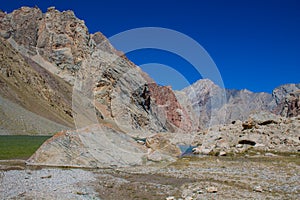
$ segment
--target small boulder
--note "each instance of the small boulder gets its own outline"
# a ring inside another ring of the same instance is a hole
[[[266,112],[259,112],[251,115],[250,116],[250,120],[259,125],[278,124],[280,122],[280,118],[279,116],[272,113]]]
[[[195,154],[200,154],[201,150],[200,147],[196,147],[192,149],[192,153]]]
[[[242,123],[243,130],[250,129],[254,128],[256,124],[252,119],[250,119]]]
[[[212,149],[210,149],[203,147],[196,147],[192,149],[193,154],[197,154],[208,155],[211,153]]]

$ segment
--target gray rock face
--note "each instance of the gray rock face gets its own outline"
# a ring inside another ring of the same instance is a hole
[[[34,49],[35,45],[36,47],[38,35],[38,31],[40,20],[42,20],[43,15],[40,9],[36,8],[22,7],[20,9],[16,10],[9,14],[2,14],[2,16],[0,26],[1,32],[5,39],[6,38],[12,37],[17,43],[27,48],[32,51],[36,51]]]
[[[192,103],[192,107],[195,113],[199,118],[200,127],[205,128],[213,125],[226,123],[230,123],[237,120],[246,120],[251,113],[252,112],[260,110],[261,111],[268,111],[272,109],[275,105],[274,101],[271,94],[265,93],[254,93],[248,90],[235,90],[223,89],[216,85],[211,81],[207,79],[202,79],[204,80],[200,80],[191,86],[186,88],[182,90],[187,96],[188,100]]]
[[[68,131],[59,133],[45,142],[35,154],[28,160],[28,164],[37,164],[44,165],[63,166],[96,167],[114,167],[112,166],[122,167],[138,165],[141,165],[143,160],[147,152],[145,147],[139,145],[131,138],[127,135],[121,132],[119,132],[108,126],[103,126],[95,125],[88,128],[80,129],[76,131]]]
[[[300,84],[285,84],[274,89],[273,92],[273,96],[275,100],[277,105],[274,110],[275,113],[285,117],[289,117],[298,116],[300,113]]]
[[[82,20],[77,19],[72,11],[59,12],[53,8],[49,8],[47,12],[44,15],[39,8],[23,7],[9,14],[5,15],[1,23],[1,30],[9,30],[11,38],[16,41],[16,43],[26,48],[30,53],[35,55],[38,54],[47,60],[55,64],[59,67],[63,69],[66,67],[73,69],[72,65],[78,64],[90,51],[88,43],[89,41],[89,33]]]
[[[152,135],[145,139],[146,143],[140,143],[138,139],[134,139],[127,134],[122,132],[114,127],[110,124],[93,125],[74,131],[63,131],[58,133],[46,141],[27,162],[27,164],[32,165],[63,166],[84,167],[95,168],[127,167],[148,164],[154,162],[167,162],[174,161],[174,157],[181,155],[178,147],[170,142],[169,139],[160,134]]]
[[[273,90],[272,94],[276,102],[276,104],[279,104],[284,101],[285,97],[289,94],[294,92],[298,90],[300,90],[300,83],[296,84],[285,84],[278,87]]]

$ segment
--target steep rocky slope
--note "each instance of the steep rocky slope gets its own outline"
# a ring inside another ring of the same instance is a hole
[[[115,50],[101,33],[89,34],[88,30],[83,21],[78,19],[72,11],[61,12],[52,7],[44,13],[38,8],[23,7],[8,14],[0,12],[0,32],[3,49],[18,57],[12,60],[5,54],[1,59],[2,74],[1,81],[13,85],[12,81],[21,86],[28,86],[27,90],[20,88],[11,90],[12,85],[5,91],[13,91],[12,94],[6,94],[3,90],[1,95],[11,100],[29,110],[64,125],[72,126],[72,116],[75,121],[75,125],[79,128],[101,121],[107,123],[113,123],[125,132],[144,132],[161,132],[183,130],[191,130],[191,119],[177,101],[171,89],[157,85],[119,51]],[[32,74],[30,70],[23,76],[32,78],[31,84],[23,85],[22,76],[12,72],[25,70],[33,67]],[[17,60],[25,64],[15,70]],[[17,92],[22,100],[18,101],[11,96],[16,96]],[[42,98],[37,98],[33,93],[37,93]],[[55,108],[46,110],[46,106]],[[39,102],[46,103],[39,107]],[[74,96],[71,104],[71,95]],[[167,96],[171,98],[161,98]],[[62,117],[52,117],[57,115]],[[18,91],[24,91],[24,94]]]
[[[21,106],[0,96],[0,135],[29,135],[27,134],[34,135],[52,135],[60,131],[70,129],[70,127],[64,126],[27,110]]]
[[[69,127],[73,127],[73,124],[71,110],[71,86],[56,76],[47,71],[27,57],[24,57],[19,53],[6,41],[0,38],[0,64],[1,68],[0,75],[0,95],[5,98],[21,106],[29,111],[62,125]]]

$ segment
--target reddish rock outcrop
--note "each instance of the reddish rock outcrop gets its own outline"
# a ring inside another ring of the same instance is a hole
[[[184,131],[190,131],[195,130],[193,126],[192,127],[192,122],[190,117],[180,104],[170,86],[160,86],[155,83],[148,84],[149,88],[150,96],[151,98],[158,107],[165,112],[166,120],[167,122]]]

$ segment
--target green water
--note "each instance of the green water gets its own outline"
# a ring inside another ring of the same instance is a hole
[[[49,136],[34,136],[14,135],[15,136],[0,135],[0,160],[15,159],[26,159],[30,157],[41,145],[43,142],[49,138]]]

